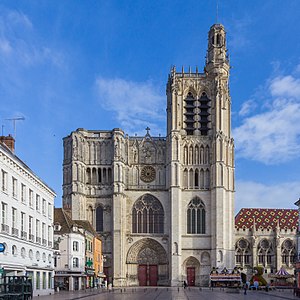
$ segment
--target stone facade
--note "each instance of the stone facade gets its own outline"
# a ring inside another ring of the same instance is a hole
[[[185,280],[191,285],[208,285],[211,266],[232,268],[234,264],[234,144],[231,134],[231,102],[228,85],[230,67],[227,55],[225,31],[223,25],[217,24],[210,27],[206,64],[203,73],[189,70],[178,72],[174,66],[169,76],[166,89],[167,99],[167,134],[165,138],[151,136],[149,127],[144,137],[130,137],[118,128],[109,131],[77,129],[64,139],[63,186],[63,208],[72,212],[72,219],[89,220],[103,240],[103,252],[105,256],[104,271],[115,286],[145,285],[169,285],[176,286]]]
[[[265,272],[264,276],[267,281],[274,280],[273,275],[283,267],[289,274],[294,275],[294,263],[296,262],[297,236],[296,236],[298,225],[298,211],[295,209],[280,209],[244,208],[236,215],[235,222],[235,237],[236,241],[235,246],[235,254],[236,266],[242,268],[244,273],[250,278],[253,273],[253,268],[257,266],[263,267]]]

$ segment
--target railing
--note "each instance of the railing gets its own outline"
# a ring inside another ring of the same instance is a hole
[[[48,247],[51,247],[52,249],[52,242],[50,241],[48,241]]]
[[[127,186],[127,190],[145,190],[152,189],[156,190],[161,189],[159,190],[164,190],[166,189],[166,185],[155,185],[147,184],[145,185],[129,185]]]
[[[27,239],[27,232],[23,231],[21,231],[21,238],[23,239]]]
[[[41,238],[40,237],[36,237],[36,243],[40,244],[41,242]]]
[[[1,231],[7,233],[9,233],[9,226],[5,224],[1,224]]]
[[[42,239],[42,243],[44,247],[45,245],[46,247],[47,243],[46,239]]]
[[[13,227],[12,230],[12,235],[17,236],[18,236],[19,232],[19,230],[18,229]]]
[[[33,234],[29,234],[29,240],[33,242],[34,240],[34,235]]]

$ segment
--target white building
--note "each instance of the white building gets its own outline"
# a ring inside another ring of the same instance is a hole
[[[53,220],[53,211],[55,194],[53,190],[46,185],[40,178],[35,175],[31,169],[14,154],[14,141],[12,137],[0,137],[0,183],[1,221],[0,242],[5,244],[5,249],[4,253],[0,253],[0,266],[3,270],[5,275],[27,275],[31,277],[33,282],[33,295],[44,295],[53,293],[53,279],[54,275],[53,268],[53,230],[52,226]]]
[[[85,289],[86,285],[85,258],[85,237],[84,230],[79,226],[66,214],[62,208],[55,208],[54,235],[54,248],[56,252],[54,264],[55,270],[55,286],[60,289],[69,290],[78,290]]]
[[[179,71],[174,67],[169,75],[166,89],[167,125],[166,137],[151,137],[148,127],[145,137],[129,137],[120,129],[114,129],[110,131],[77,129],[64,139],[63,186],[63,208],[71,211],[73,219],[88,220],[102,237],[104,254],[106,258],[104,270],[110,282],[117,286],[138,285],[169,285],[176,286],[186,280],[189,285],[208,285],[211,267],[234,268],[234,144],[231,132],[231,99],[229,93],[229,73],[230,67],[227,53],[225,28],[220,24],[215,24],[209,29],[206,63],[203,73],[197,70]],[[140,99],[142,104],[148,99]]]

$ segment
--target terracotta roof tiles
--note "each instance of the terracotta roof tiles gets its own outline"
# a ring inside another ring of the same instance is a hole
[[[238,229],[246,229],[253,228],[255,223],[256,229],[275,229],[279,225],[279,229],[297,229],[298,223],[298,209],[276,209],[254,208],[242,208],[236,216],[235,219],[235,227]]]

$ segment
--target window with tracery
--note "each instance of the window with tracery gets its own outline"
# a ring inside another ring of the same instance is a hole
[[[296,255],[295,248],[295,247],[293,243],[290,239],[286,239],[282,244],[281,250],[282,264],[284,264],[288,266],[292,264],[294,262],[295,258],[295,253]]]
[[[235,256],[236,264],[242,266],[250,264],[251,258],[250,244],[248,240],[241,238],[243,239],[238,240],[235,247]]]
[[[132,233],[164,233],[164,211],[162,206],[159,200],[152,195],[148,194],[145,194],[136,201],[133,206],[132,213]]]
[[[268,265],[272,265],[274,263],[273,259],[275,256],[273,245],[271,242],[266,239],[262,239],[264,240],[261,240],[258,246],[257,254],[258,258],[258,263],[264,266]]]
[[[190,234],[205,234],[206,229],[205,222],[206,215],[204,203],[197,197],[190,201],[190,202],[187,209],[187,233]]]

